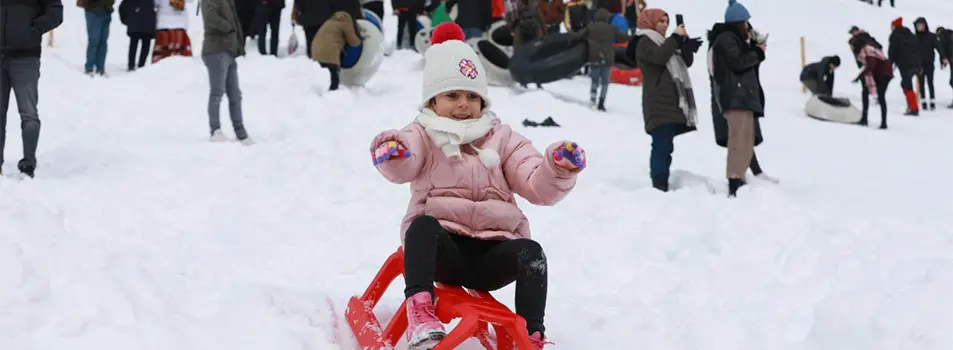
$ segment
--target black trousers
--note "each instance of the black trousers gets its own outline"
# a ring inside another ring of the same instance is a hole
[[[410,11],[401,11],[398,16],[397,40],[396,43],[397,49],[401,48],[403,37],[405,33],[405,28],[409,33],[410,44],[413,48],[417,32],[417,19],[418,14]]]
[[[433,292],[433,282],[439,282],[484,291],[498,290],[515,281],[515,311],[526,320],[529,333],[545,332],[544,320],[547,292],[547,262],[541,246],[535,241],[528,239],[519,239],[504,241],[484,240],[448,233],[434,217],[420,216],[413,221],[407,230],[404,243],[405,257],[405,298],[420,292]]]
[[[137,67],[143,67],[147,60],[151,46],[151,42],[153,35],[134,33],[128,33],[130,40],[130,45],[128,55],[128,70],[133,70]],[[140,41],[141,43],[141,51],[137,61],[137,53],[140,49]]]
[[[340,72],[340,67],[335,64],[329,64],[321,63],[320,66],[327,68],[330,74],[330,78],[331,84],[329,88],[332,91],[338,89],[340,80],[339,74]]]
[[[279,27],[281,19],[281,10],[268,5],[259,5],[262,12],[262,21],[259,25],[257,38],[258,42],[258,48],[261,55],[272,55],[277,56],[279,37]],[[271,33],[270,38],[270,51],[266,54],[266,33],[269,28]],[[310,48],[310,41],[308,45]]]
[[[306,44],[305,42],[306,53],[309,58],[313,57],[312,56],[311,49],[313,40],[321,26],[303,26],[303,31],[304,29]]]
[[[875,82],[877,91],[877,97],[881,112],[881,125],[886,127],[887,113],[887,105],[885,95],[890,82],[893,78],[875,78]],[[861,81],[862,93],[862,122],[866,122],[869,108],[869,91],[866,85]]]
[[[926,91],[925,87],[929,87],[930,93],[930,100],[935,100],[934,77],[935,66],[931,65],[924,65],[922,71],[918,75],[920,94],[920,99],[925,105]]]
[[[828,87],[826,82],[821,79],[809,79],[807,80],[803,80],[802,82],[812,94],[817,95],[831,95],[832,92],[828,91]]]

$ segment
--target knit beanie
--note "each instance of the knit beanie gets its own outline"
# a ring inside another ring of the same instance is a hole
[[[891,22],[891,29],[897,28],[903,26],[903,18],[901,17],[899,17],[897,18]]]
[[[839,56],[838,55],[835,55],[827,57],[830,64],[832,64],[839,67],[841,63],[841,60]]]
[[[419,108],[426,108],[430,100],[440,94],[448,91],[461,90],[476,93],[484,100],[484,109],[491,107],[491,102],[488,96],[486,73],[483,67],[481,60],[471,46],[463,41],[463,38],[450,36],[441,42],[432,40],[432,45],[425,53],[425,63],[423,75],[422,102]],[[441,27],[449,24],[457,25],[453,22],[441,23]]]
[[[728,3],[729,4],[725,12],[725,17],[724,19],[725,23],[733,23],[746,21],[750,19],[751,17],[747,9],[741,4],[736,1],[738,0],[729,0]]]

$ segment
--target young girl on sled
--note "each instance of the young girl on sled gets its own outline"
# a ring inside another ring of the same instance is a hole
[[[374,139],[371,148],[374,165],[393,184],[411,183],[412,198],[401,227],[404,250],[409,349],[430,349],[446,335],[444,327],[435,315],[433,285],[434,281],[484,291],[494,291],[516,281],[515,311],[526,320],[530,337],[535,349],[542,349],[545,343],[544,313],[547,291],[547,262],[541,246],[530,238],[529,222],[515,203],[514,192],[536,205],[552,205],[563,199],[574,186],[577,174],[586,166],[585,152],[573,142],[558,142],[551,145],[542,154],[534,148],[530,141],[503,123],[490,111],[491,101],[487,93],[486,73],[479,58],[468,44],[464,43],[462,29],[449,21],[437,27],[433,34],[435,44],[427,50],[423,79],[422,101],[417,118],[401,130],[384,131]],[[438,38],[446,36],[452,39],[441,42]]]

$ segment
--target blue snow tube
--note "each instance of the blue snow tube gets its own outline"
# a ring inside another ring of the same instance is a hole
[[[364,14],[365,18],[364,19],[370,22],[380,30],[383,32],[381,21],[374,12],[366,9],[364,9]]]
[[[344,50],[342,51],[340,59],[341,63],[341,68],[346,69],[354,67],[360,58],[363,50],[363,42],[357,46],[352,47],[350,46],[345,46]]]
[[[611,23],[616,30],[623,33],[628,33],[629,28],[629,24],[627,19],[620,13],[615,13],[611,18]]]

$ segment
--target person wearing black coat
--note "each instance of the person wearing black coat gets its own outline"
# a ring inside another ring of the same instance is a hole
[[[728,154],[726,174],[728,179],[729,196],[734,197],[740,187],[746,184],[745,176],[754,152],[755,140],[754,126],[756,118],[764,116],[764,96],[760,81],[759,72],[760,65],[765,59],[766,38],[751,29],[748,21],[751,17],[746,8],[735,0],[730,0],[725,15],[725,25],[723,30],[714,37],[711,50],[711,74],[713,78],[712,91],[717,105],[728,125],[728,138],[727,142]]]
[[[713,93],[710,99],[710,105],[716,144],[721,147],[728,148],[728,125],[723,112],[719,107],[718,96]],[[752,151],[752,156],[750,161],[749,168],[756,177],[761,178],[768,181],[777,183],[779,180],[764,173],[757,156],[756,152]],[[729,29],[728,26],[722,23],[717,23],[708,31],[707,38],[709,43],[708,48],[708,56],[711,56],[713,52],[713,45],[718,35]],[[760,123],[760,118],[754,118],[754,145],[758,146],[764,141]],[[708,69],[711,92],[714,91],[715,80],[713,71],[714,67],[709,64]],[[762,107],[764,104],[764,98],[763,89],[759,84],[759,90],[761,94]],[[712,60],[708,59],[709,63],[712,63]]]
[[[921,104],[921,109],[925,109],[936,110],[935,98],[934,77],[936,55],[934,51],[939,52],[940,48],[936,35],[930,31],[929,26],[925,18],[921,17],[914,22],[919,45],[919,54],[921,61],[921,69],[918,76]],[[926,99],[926,88],[928,87],[930,91],[930,100],[928,105]]]
[[[458,6],[457,11],[458,15],[455,21],[463,30],[466,39],[482,36],[492,23],[492,2],[489,0],[447,0],[447,7],[448,9],[454,6]]]
[[[950,62],[953,61],[953,31],[943,27],[938,27],[936,33],[938,40],[938,44],[940,55],[941,69],[945,68],[950,65]],[[953,67],[950,70],[950,86],[953,87]],[[947,108],[953,109],[953,102]]]
[[[921,71],[921,62],[919,45],[919,41],[916,36],[910,29],[902,26],[902,17],[899,17],[891,23],[892,32],[889,38],[888,58],[893,62],[900,72],[901,78],[901,86],[906,99],[908,108],[905,115],[911,116],[915,116],[919,115],[919,107],[917,101],[917,96],[913,84],[913,77]]]
[[[806,65],[802,70],[800,77],[800,81],[815,95],[831,95],[833,91],[834,80],[835,76],[834,72],[839,66],[841,61],[838,55],[824,57],[821,61]]]
[[[425,0],[392,0],[392,6],[393,12],[398,18],[398,25],[397,32],[396,47],[400,50],[406,30],[409,34],[409,45],[413,48],[418,29],[417,26],[417,16],[422,13],[426,5]],[[466,0],[469,1],[476,1],[474,0]]]
[[[279,31],[281,19],[281,13],[285,6],[285,0],[260,0],[256,8],[255,19],[256,19],[255,28],[257,33],[258,49],[261,55],[269,55],[277,56],[279,37]],[[270,39],[270,45],[267,47],[271,50],[266,51],[266,38]],[[270,38],[265,35],[270,28]]]
[[[127,70],[130,72],[145,65],[149,55],[152,40],[155,36],[157,21],[155,5],[153,0],[123,0],[120,4],[118,11],[121,23],[127,26],[127,34],[130,39]],[[137,52],[139,52],[138,61],[137,58]]]
[[[294,0],[292,12],[292,23],[301,26],[305,34],[305,45],[307,57],[312,57],[311,48],[313,40],[321,26],[335,12],[335,8],[332,4],[335,0]]]

